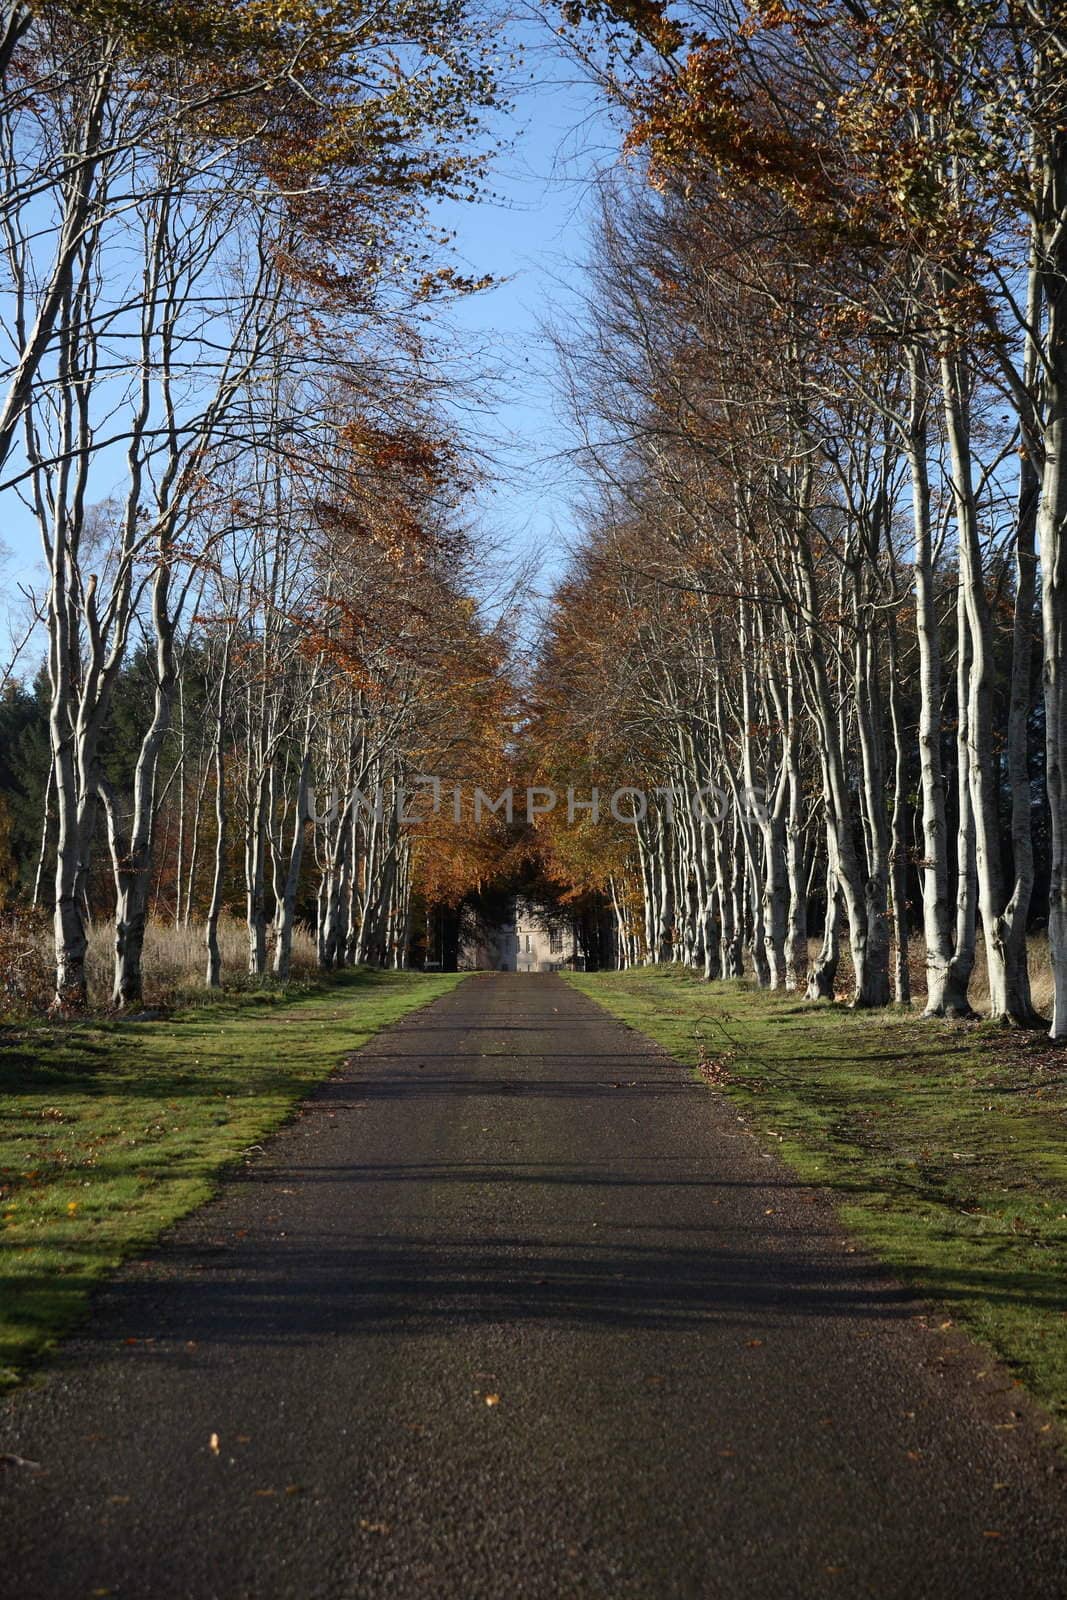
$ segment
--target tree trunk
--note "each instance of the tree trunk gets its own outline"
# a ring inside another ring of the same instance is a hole
[[[891,866],[892,905],[895,954],[893,978],[894,1001],[901,1006],[909,1006],[911,1002],[909,955],[907,816],[907,776],[903,732],[896,622],[894,617],[889,623],[889,703],[893,748],[893,790]]]
[[[143,954],[152,871],[156,782],[160,755],[170,722],[176,673],[173,644],[175,623],[169,614],[170,584],[170,542],[163,536],[157,555],[159,565],[153,591],[156,681],[152,719],[141,743],[133,778],[131,830],[127,838],[121,835],[115,800],[105,785],[102,790],[107,811],[116,897],[115,923],[115,957],[112,1003],[119,1010],[137,1009],[143,1005]]]
[[[285,881],[278,902],[276,914],[275,941],[273,971],[278,980],[287,981],[290,975],[295,907],[301,873],[306,827],[310,817],[311,741],[313,707],[318,675],[311,682],[305,725],[304,744],[298,778],[292,839]]]
[[[1067,235],[1062,220],[1067,211],[1067,132],[1056,132],[1044,166],[1042,225],[1038,235],[1038,265],[1046,312],[1045,369],[1045,408],[1042,481],[1037,513],[1037,528],[1042,574],[1042,624],[1044,648],[1044,689],[1046,724],[1046,772],[1051,822],[1051,869],[1049,922],[1050,951],[1055,994],[1051,1033],[1053,1039],[1067,1038]]]
[[[927,983],[925,1015],[938,1017],[946,1012],[946,988],[952,954],[952,930],[949,891],[949,861],[945,787],[941,751],[942,649],[936,598],[927,449],[928,386],[919,351],[912,346],[908,353],[911,393],[906,445],[911,477],[911,495],[915,537],[916,630],[919,661],[919,707],[918,740],[923,840],[921,876]]]
[[[960,579],[970,633],[971,655],[967,692],[967,741],[965,753],[971,793],[977,879],[990,991],[990,1015],[996,1019],[1029,1026],[1034,1017],[1025,958],[1025,918],[1029,898],[1029,885],[1018,885],[1027,902],[1022,908],[1022,956],[1019,960],[1019,919],[1014,916],[1005,924],[1006,907],[1001,859],[997,764],[995,759],[993,701],[995,667],[990,616],[981,559],[981,544],[972,481],[967,380],[954,357],[941,359],[946,406],[946,423],[952,459],[952,491],[959,531]],[[1009,984],[1007,943],[1015,942],[1012,979]],[[1025,819],[1016,814],[1015,821],[1020,830],[1029,826],[1028,808]],[[1025,857],[1029,846],[1020,838],[1024,852],[1023,869],[1027,872]],[[1021,648],[1025,648],[1024,638],[1016,637]]]
[[[789,786],[785,861],[789,895],[789,904],[786,940],[786,990],[803,991],[808,968],[808,909],[807,878],[804,855],[804,795],[794,663],[791,657],[786,695],[785,759]]]
[[[977,899],[977,879],[968,750],[968,706],[967,686],[969,681],[971,646],[966,604],[961,584],[957,602],[957,796],[958,802],[956,920],[953,947],[944,988],[944,1015],[965,1019],[975,1015],[969,1003],[968,993],[975,960]]]
[[[806,998],[811,1001],[823,999],[832,1001],[835,997],[837,974],[840,958],[840,933],[842,910],[837,867],[830,849],[828,847],[825,883],[826,906],[823,936],[819,952],[811,965],[806,991]]]

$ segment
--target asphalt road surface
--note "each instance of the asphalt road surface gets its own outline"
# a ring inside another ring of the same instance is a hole
[[[783,1172],[720,1098],[555,976],[476,977],[368,1044],[215,1199],[100,1294],[88,1323],[46,1374],[0,1407],[0,1450],[39,1464],[0,1468],[0,1594],[20,1600],[111,1595],[127,1600],[374,1600],[379,1597],[515,1600],[537,1597],[924,1597],[1013,1600],[1067,1595],[1067,1490],[1044,1420],[986,1357],[930,1316],[851,1247],[826,1200]]]

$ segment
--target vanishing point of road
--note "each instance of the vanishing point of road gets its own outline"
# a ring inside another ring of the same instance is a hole
[[[826,1199],[785,1173],[720,1098],[556,976],[474,977],[361,1049],[218,1197],[102,1290],[84,1327],[42,1376],[0,1407],[0,1451],[40,1464],[0,1473],[0,1594],[7,1600],[320,1600],[533,1600],[590,1596],[714,1600],[865,1596],[981,1600],[1067,1596],[1067,1489],[1044,1420],[994,1364],[915,1302],[850,1244]]]

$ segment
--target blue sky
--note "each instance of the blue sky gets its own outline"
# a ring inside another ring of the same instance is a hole
[[[572,512],[576,484],[562,456],[574,439],[559,412],[552,380],[552,355],[542,331],[545,320],[564,320],[581,291],[582,263],[588,253],[596,174],[618,160],[620,137],[600,95],[546,39],[544,25],[531,32],[526,71],[535,81],[519,92],[505,127],[508,147],[500,154],[490,186],[493,195],[477,204],[444,208],[445,223],[456,230],[455,249],[464,270],[505,279],[497,288],[463,301],[448,314],[463,339],[471,341],[472,365],[485,358],[496,374],[473,433],[486,444],[495,468],[494,480],[481,495],[482,519],[489,534],[501,538],[514,556],[539,556],[543,590],[560,570],[574,526]]]

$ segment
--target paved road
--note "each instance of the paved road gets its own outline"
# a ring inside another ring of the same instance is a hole
[[[847,1246],[828,1206],[764,1155],[727,1105],[556,977],[477,977],[369,1044],[222,1195],[101,1295],[91,1320],[46,1379],[0,1409],[0,1448],[41,1463],[0,1472],[0,1595],[25,1600],[110,1595],[129,1600],[374,1600],[378,1597],[509,1600],[575,1596],[776,1600],[780,1597],[1060,1597],[1067,1593],[1067,1500],[1052,1448],[1006,1381],[954,1335],[924,1328],[912,1303]]]

